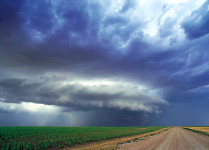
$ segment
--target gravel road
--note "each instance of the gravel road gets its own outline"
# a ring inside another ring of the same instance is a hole
[[[209,150],[209,137],[207,136],[192,132],[184,129],[180,127],[174,127],[160,134],[152,136],[151,137],[144,140],[139,140],[138,142],[134,142],[130,143],[122,144],[118,147],[118,150]]]

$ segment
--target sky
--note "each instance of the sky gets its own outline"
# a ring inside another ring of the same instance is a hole
[[[209,119],[209,20],[209,1],[205,0],[109,0],[102,1],[98,0],[21,0],[0,0],[0,126],[173,126],[196,125],[209,125]]]

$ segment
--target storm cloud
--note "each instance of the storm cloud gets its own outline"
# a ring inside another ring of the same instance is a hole
[[[0,112],[3,117],[21,115],[25,113],[29,121],[25,123],[31,126],[29,114],[37,117],[56,113],[61,118],[60,122],[71,116],[72,121],[66,121],[62,125],[71,126],[92,126],[149,125],[160,124],[157,120],[162,116],[161,125],[166,122],[165,113],[175,118],[174,110],[192,110],[195,101],[208,101],[209,65],[208,41],[209,37],[208,20],[208,2],[203,0],[197,1],[166,1],[156,2],[152,0],[148,1],[97,1],[93,0],[87,1],[60,0],[36,1],[27,1],[23,0],[16,2],[8,0],[0,0]],[[46,120],[48,121],[36,125],[61,125],[56,119]],[[43,113],[35,111],[40,105],[44,108],[54,107]],[[10,120],[6,119],[1,125],[9,125]],[[178,124],[185,123],[181,117]],[[28,105],[29,110],[25,109],[24,105]],[[186,103],[192,107],[187,108]],[[83,122],[75,118],[80,118]],[[101,120],[101,116],[105,117]]]
[[[198,38],[202,36],[207,35],[209,32],[208,25],[209,27],[209,16],[208,7],[209,3],[207,0],[202,6],[201,8],[193,12],[192,13],[191,15],[186,18],[182,25],[185,30],[186,33],[189,38],[192,39]]]

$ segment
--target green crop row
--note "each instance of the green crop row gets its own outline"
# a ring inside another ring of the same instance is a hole
[[[95,141],[103,140],[112,138],[116,138],[126,136],[140,134],[149,132],[157,130],[164,127],[0,127],[0,150],[42,150],[52,148],[56,149],[60,149],[65,147],[69,147],[76,144],[84,144],[88,142]]]

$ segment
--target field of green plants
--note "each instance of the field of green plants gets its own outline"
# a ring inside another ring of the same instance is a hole
[[[120,137],[145,133],[157,130],[164,127],[0,127],[0,150],[32,150],[55,149],[61,149],[65,147],[69,147],[78,144],[84,144],[88,142]]]

